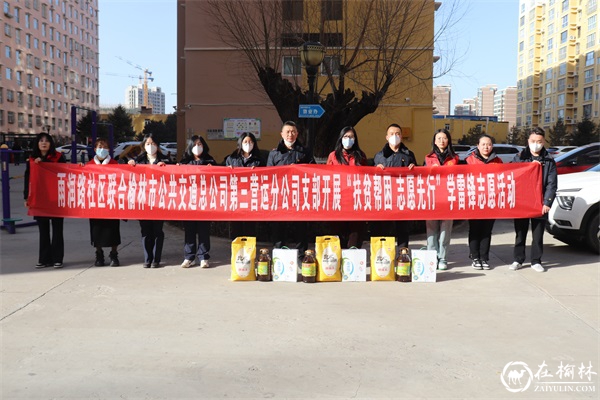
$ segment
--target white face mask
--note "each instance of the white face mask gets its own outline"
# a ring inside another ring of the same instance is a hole
[[[539,153],[543,147],[543,145],[539,143],[529,143],[529,148],[532,153]]]
[[[201,145],[196,145],[192,147],[192,153],[196,156],[200,156],[202,154],[203,150],[203,146]]]
[[[342,144],[345,150],[351,149],[355,142],[354,139],[350,138],[342,138]]]
[[[290,142],[286,140],[284,140],[284,145],[285,143],[286,147],[292,147],[294,145],[295,141],[291,142]]]
[[[157,150],[157,146],[152,144],[148,144],[150,145],[145,145],[145,149],[147,154],[154,155],[156,154]]]
[[[394,147],[398,146],[401,142],[401,141],[400,137],[396,135],[392,135],[388,140],[389,145],[393,147]]]
[[[247,153],[250,153],[253,149],[253,144],[251,143],[242,143],[242,150]]]
[[[106,158],[109,154],[109,150],[104,148],[100,148],[95,151],[97,157],[102,160]]]

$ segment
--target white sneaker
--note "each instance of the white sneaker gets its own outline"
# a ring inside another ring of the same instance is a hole
[[[537,263],[536,264],[532,264],[531,267],[534,271],[539,272],[544,272],[546,271],[544,267],[541,264]]]
[[[438,264],[438,270],[446,270],[448,269],[447,262],[446,260],[440,260]]]
[[[194,260],[192,260],[184,259],[184,260],[181,265],[182,268],[188,268],[194,265]]]
[[[509,267],[510,270],[515,270],[515,271],[522,268],[522,264],[518,262],[514,261]]]
[[[209,268],[209,264],[208,260],[202,260],[200,264],[200,267],[203,268]]]

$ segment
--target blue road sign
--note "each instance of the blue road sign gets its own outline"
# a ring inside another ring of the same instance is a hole
[[[309,104],[307,105],[299,105],[299,112],[298,117],[301,118],[320,118],[325,112],[325,110],[318,104]]]

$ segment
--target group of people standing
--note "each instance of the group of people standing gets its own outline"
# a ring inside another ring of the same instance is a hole
[[[525,245],[528,228],[531,223],[533,238],[531,256],[531,268],[539,272],[545,271],[541,264],[545,218],[554,199],[557,183],[556,166],[544,147],[545,134],[542,128],[533,128],[530,134],[527,148],[518,155],[513,162],[537,162],[542,165],[543,177],[542,191],[544,202],[540,207],[540,217],[514,220],[515,234],[514,261],[509,268],[513,270],[521,269],[525,260]],[[287,121],[282,125],[281,139],[275,149],[271,150],[265,163],[261,156],[255,136],[248,132],[241,134],[237,142],[237,148],[225,159],[225,165],[231,168],[248,168],[315,163],[312,152],[298,140],[298,131],[295,122]],[[38,262],[36,268],[52,267],[62,268],[64,255],[63,218],[36,216],[40,234]],[[184,259],[180,267],[187,268],[197,263],[203,268],[209,268],[210,250],[210,221],[184,221]],[[381,169],[397,167],[412,169],[417,165],[415,155],[402,142],[402,128],[397,124],[391,124],[386,131],[386,144],[374,157],[374,165]],[[120,243],[119,220],[90,219],[91,244],[96,248],[95,266],[106,265],[102,247],[110,247],[109,266],[120,266],[117,249]],[[356,129],[348,125],[341,130],[333,150],[327,158],[327,165],[367,166],[367,157],[360,147]],[[469,255],[474,269],[490,269],[489,254],[494,220],[469,220]],[[163,220],[139,220],[144,254],[144,268],[160,268],[164,239]],[[453,220],[426,220],[427,248],[437,252],[439,270],[448,269],[447,252],[451,237]],[[432,167],[450,167],[459,163],[459,156],[454,152],[450,132],[440,128],[433,135],[431,151],[426,155],[424,165]],[[279,248],[287,245],[292,233],[301,256],[308,247],[308,222],[294,222],[277,222],[270,224],[274,247]],[[29,164],[41,162],[66,162],[65,157],[56,150],[52,136],[42,132],[37,138],[26,169],[24,197],[26,207],[29,194]],[[371,236],[394,236],[399,247],[409,247],[410,221],[377,221],[370,224]],[[191,139],[183,157],[177,165],[192,165],[209,167],[217,164],[203,138],[195,135]],[[359,221],[332,222],[331,229],[339,234],[344,248],[361,247],[366,234],[366,223]],[[159,139],[148,133],[141,143],[142,151],[137,157],[126,161],[129,165],[148,164],[163,166],[170,163],[168,158],[159,151]],[[493,138],[483,133],[476,148],[466,159],[467,164],[489,164],[503,162],[493,151]],[[95,144],[95,157],[87,163],[94,166],[118,163],[109,156],[108,142],[100,138]],[[232,222],[232,237],[256,235],[256,222]]]

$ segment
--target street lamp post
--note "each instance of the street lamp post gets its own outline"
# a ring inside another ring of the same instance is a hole
[[[309,41],[301,45],[298,49],[301,61],[305,68],[308,76],[309,96],[308,96],[310,105],[316,103],[315,96],[315,90],[314,86],[318,69],[324,58],[325,52],[325,48],[321,43]],[[314,148],[315,136],[315,123],[313,118],[310,118],[308,133],[306,136],[307,145],[312,152]]]

